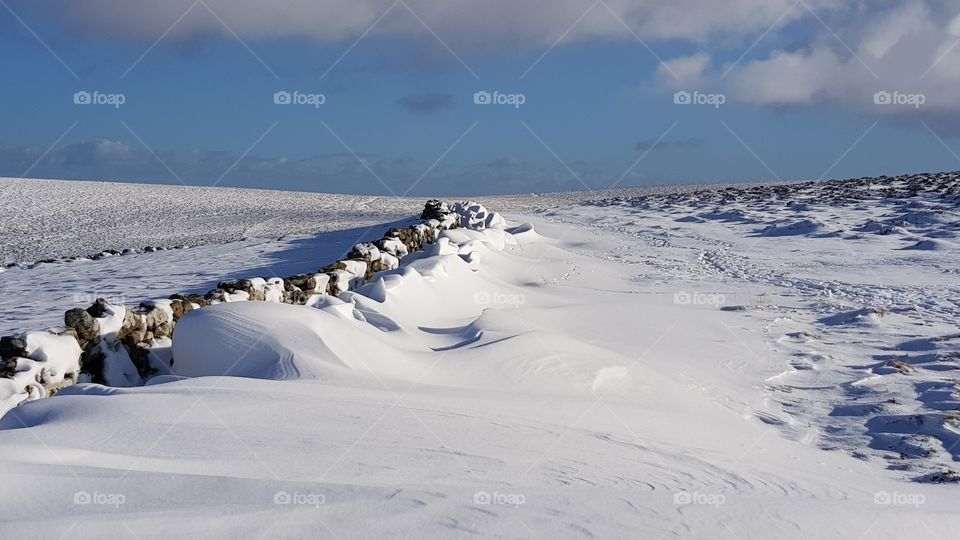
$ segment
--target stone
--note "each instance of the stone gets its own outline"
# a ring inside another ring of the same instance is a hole
[[[124,315],[122,325],[116,336],[117,340],[132,343],[142,341],[143,336],[147,331],[143,324],[142,317],[132,309],[126,309]]]
[[[100,331],[99,322],[87,311],[79,308],[75,308],[67,311],[64,316],[64,321],[66,326],[74,330],[81,348],[85,349],[91,344],[98,342],[100,338]]]
[[[275,278],[265,281],[268,285],[259,289],[255,285],[259,280],[246,279],[221,282],[205,295],[195,294],[175,294],[170,296],[170,309],[149,302],[124,311],[124,318],[116,338],[128,352],[142,378],[146,378],[155,371],[150,364],[151,344],[155,339],[172,337],[176,322],[187,313],[244,292],[249,300],[266,301],[268,290],[272,301],[277,299],[277,292],[282,289],[281,302],[304,305],[313,294],[322,293],[337,296],[370,280],[375,273],[396,269],[400,260],[409,253],[422,250],[425,244],[435,243],[441,231],[458,227],[461,223],[462,208],[450,206],[440,200],[432,199],[425,204],[420,223],[407,227],[390,229],[379,241],[356,244],[343,260],[337,261],[312,274],[300,274],[283,279]],[[103,371],[105,358],[100,337],[100,318],[107,315],[110,305],[104,298],[98,298],[90,307],[70,309],[64,313],[65,329],[59,330],[60,335],[71,335],[81,347],[81,370],[94,383],[105,384]],[[17,358],[27,358],[25,339],[15,336],[0,337],[0,376],[11,376],[15,373]],[[133,253],[137,251],[108,249],[95,255],[95,259]],[[142,251],[147,253],[186,247],[176,246],[171,248],[146,246]],[[17,266],[13,262],[6,267]]]
[[[431,199],[426,202],[424,209],[420,216],[422,220],[437,219],[438,221],[451,211],[450,210],[446,203],[436,199]]]
[[[354,246],[347,255],[346,259],[356,259],[363,260],[369,263],[380,259],[380,250],[374,243],[362,243]]]
[[[174,322],[187,313],[198,308],[195,306],[203,307],[209,305],[209,300],[201,295],[193,294],[189,295],[175,294],[168,297],[171,301],[171,309],[173,312],[173,320]]]
[[[7,378],[13,378],[16,372],[17,368],[17,358],[11,358],[7,359],[0,359],[0,377]]]
[[[318,283],[315,275],[301,274],[289,277],[284,280],[285,290],[290,291],[296,290],[312,292],[316,290]]]
[[[151,352],[149,343],[145,342],[141,342],[128,347],[128,353],[133,363],[141,377],[145,379],[150,376],[156,373],[157,370],[151,367],[150,362],[150,356]]]
[[[237,281],[237,289],[247,293],[250,301],[264,301],[266,298],[264,292],[255,288],[252,281],[247,279]]]
[[[309,297],[310,294],[298,289],[287,291],[284,292],[284,303],[291,304],[300,305],[304,305]]]
[[[103,373],[105,356],[98,345],[85,350],[81,353],[80,361],[81,372],[90,376],[93,383],[104,385],[106,384]]]
[[[0,339],[0,358],[7,360],[22,357],[27,357],[27,345],[25,339],[19,336],[5,336]]]
[[[94,303],[86,310],[92,317],[97,318],[101,318],[105,316],[109,305],[105,299],[101,298],[97,298]]]
[[[220,302],[224,301],[224,296],[227,292],[223,289],[219,287],[210,291],[205,295],[205,299],[209,302],[216,301]]]

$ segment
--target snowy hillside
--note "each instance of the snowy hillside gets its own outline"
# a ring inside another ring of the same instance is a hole
[[[542,205],[503,201],[507,224],[489,218],[475,226],[442,231],[436,242],[340,296],[318,294],[304,306],[265,301],[222,302],[182,315],[172,336],[172,366],[139,386],[122,388],[90,384],[67,386],[54,397],[21,404],[0,419],[0,492],[6,502],[0,538],[69,538],[257,538],[952,538],[960,528],[960,394],[960,185],[953,174],[827,183],[578,196]],[[218,245],[12,268],[0,275],[3,333],[63,324],[63,311],[102,295],[118,306],[183,290],[206,290],[222,279],[281,276],[310,270],[344,255],[360,239],[380,237],[390,225],[366,227],[272,240],[271,235]],[[413,209],[380,220],[385,222],[413,216]]]
[[[0,178],[0,266],[29,265],[39,261],[116,254],[123,252],[170,248],[315,233],[377,224],[408,217],[421,210],[425,199],[399,196],[366,196],[251,189],[98,182]],[[570,193],[487,197],[482,200],[501,211],[525,211],[585,200],[591,193]],[[650,189],[623,189],[623,193],[650,192]],[[677,189],[661,188],[656,191]]]

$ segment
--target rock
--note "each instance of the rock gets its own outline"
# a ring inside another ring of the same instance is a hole
[[[141,342],[129,347],[128,348],[128,353],[133,363],[141,377],[145,379],[150,376],[156,373],[156,369],[151,367],[150,362],[150,356],[151,352],[149,343]]]
[[[171,309],[173,312],[173,321],[176,321],[185,314],[195,309],[209,305],[209,300],[202,295],[194,294],[189,295],[175,294],[170,296],[171,304]]]
[[[159,324],[152,329],[153,338],[168,338],[172,337],[173,332],[174,328],[174,321],[166,321]]]
[[[105,316],[107,312],[109,304],[105,299],[101,298],[97,298],[94,303],[86,310],[92,317],[97,318],[101,318]]]
[[[356,277],[349,272],[343,269],[333,269],[326,274],[330,276],[327,289],[327,294],[335,297],[350,289],[350,281]]]
[[[171,299],[171,308],[173,312],[174,321],[176,321],[185,314],[190,311],[192,311],[192,307],[191,303],[184,301],[180,299]]]
[[[451,212],[446,203],[435,199],[431,199],[426,202],[425,207],[420,217],[423,220],[435,219],[439,221],[447,214]]]
[[[19,336],[5,336],[0,339],[0,358],[7,360],[22,357],[27,357],[27,345],[25,339]]]
[[[389,253],[382,253],[380,260],[375,263],[379,266],[375,270],[376,272],[393,270],[399,267],[399,258]]]
[[[141,340],[147,329],[143,327],[141,317],[131,309],[127,309],[124,313],[124,318],[120,329],[117,333],[116,338],[119,341],[127,341],[135,343]]]
[[[394,257],[388,253],[382,253],[378,247],[372,243],[362,243],[356,245],[348,254],[348,259],[361,260],[365,262],[366,266],[365,272],[363,277],[365,282],[369,281],[375,273],[387,268],[380,262],[384,256],[392,258]]]
[[[236,281],[230,281],[220,282],[215,290],[210,292],[221,291],[229,295],[233,295],[239,292],[245,292],[248,300],[259,301],[265,301],[264,291],[260,287],[259,290],[249,278]],[[217,299],[221,301],[227,300],[222,293]]]
[[[224,281],[218,283],[216,289],[225,290],[223,291],[232,292],[240,287],[239,286],[236,281]]]
[[[422,249],[423,239],[414,226],[410,228],[397,229],[397,228],[389,230],[383,239],[395,239],[401,242],[406,248],[408,253],[418,251]]]
[[[132,347],[139,343],[148,342],[155,338],[170,337],[173,331],[173,323],[168,312],[160,306],[149,304],[142,304],[138,307],[126,310],[122,327],[117,335],[117,339]]]
[[[26,340],[19,336],[5,336],[0,339],[0,377],[12,378],[16,372],[17,366],[17,358],[27,358]]]
[[[98,342],[100,338],[100,329],[98,321],[87,311],[79,308],[75,308],[67,311],[64,316],[65,325],[74,330],[81,348],[85,349],[91,344]]]
[[[265,301],[266,299],[263,289],[256,288],[251,280],[245,280],[247,279],[238,281],[238,286],[249,295],[249,300],[258,301]]]
[[[284,293],[284,303],[291,304],[300,305],[304,305],[311,294],[298,289],[283,292]]]
[[[474,227],[490,215],[482,206],[472,202],[453,207],[435,199],[427,202],[421,215],[421,223],[408,227],[391,229],[381,240],[356,244],[343,260],[337,261],[312,274],[300,274],[283,279],[277,278],[264,279],[258,278],[222,282],[206,294],[177,294],[169,296],[169,303],[148,303],[126,310],[115,342],[110,338],[110,346],[125,348],[142,378],[152,375],[150,346],[157,339],[171,338],[178,319],[191,311],[214,303],[240,300],[273,301],[302,305],[314,294],[337,296],[366,282],[376,273],[396,269],[404,256],[423,249],[425,244],[436,243],[441,231],[458,227],[464,222]],[[65,328],[55,332],[75,340],[82,351],[80,358],[81,371],[93,382],[104,384],[105,342],[101,337],[100,319],[114,312],[105,298],[98,298],[90,307],[70,309],[64,313]],[[14,336],[0,338],[0,376],[13,376],[18,358],[27,358],[25,338]],[[134,249],[107,249],[95,255],[93,259],[137,253]],[[147,246],[142,251],[148,253],[170,249],[181,249],[186,246],[175,246],[171,248]]]
[[[225,290],[220,288],[216,288],[208,292],[205,296],[205,300],[209,302],[217,301],[218,302],[224,302],[224,295],[227,294]]]
[[[287,292],[296,290],[314,292],[317,287],[317,280],[314,275],[303,274],[299,274],[284,279],[284,287]]]
[[[347,255],[346,259],[356,259],[363,260],[368,263],[369,263],[379,260],[380,256],[380,250],[374,243],[362,243],[354,246]]]
[[[85,349],[81,355],[80,360],[81,373],[84,373],[90,376],[93,383],[105,385],[106,383],[103,373],[105,357],[99,346],[95,346],[88,349]]]
[[[374,243],[382,253],[380,254],[387,253],[399,259],[409,254],[407,246],[396,237],[385,237]]]

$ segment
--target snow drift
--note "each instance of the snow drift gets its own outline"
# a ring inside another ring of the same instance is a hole
[[[959,221],[956,173],[936,176],[740,188],[595,202],[517,218],[532,223],[508,229],[441,231],[436,242],[346,293],[306,295],[302,303],[225,302],[184,314],[173,335],[174,375],[155,376],[144,386],[72,385],[52,399],[30,401],[0,419],[0,465],[12,481],[0,484],[6,505],[0,536],[15,538],[317,537],[678,538],[913,538],[921,531],[949,539],[960,526],[958,481],[957,373],[960,368],[957,247],[947,242],[932,250],[904,250],[905,245],[949,234]],[[793,229],[778,237],[757,234],[767,224],[793,225],[808,220],[830,226]],[[366,263],[377,258],[366,245],[356,254]],[[264,281],[231,287],[249,295]],[[488,222],[478,211],[467,222]]]
[[[112,386],[136,386],[145,384],[151,376],[170,374],[173,363],[170,339],[176,324],[184,315],[207,306],[250,301],[296,305],[327,306],[343,304],[337,297],[368,282],[377,274],[398,269],[401,260],[414,253],[426,250],[410,260],[460,252],[475,267],[479,257],[472,254],[477,244],[488,242],[502,250],[504,218],[475,202],[459,202],[452,205],[433,199],[427,201],[418,223],[404,228],[390,228],[380,240],[355,245],[344,258],[311,273],[286,277],[259,277],[221,282],[205,295],[179,293],[163,299],[147,300],[131,308],[99,298],[89,307],[69,309],[64,315],[65,328],[0,338],[0,394],[1,414],[20,403],[49,396],[63,387],[78,381],[100,383]],[[460,227],[473,231],[498,231],[489,235],[471,236],[465,233],[450,237],[441,234]],[[74,346],[51,346],[39,351],[26,342],[62,342],[70,340]],[[297,366],[282,362],[276,369],[297,371]],[[451,237],[464,240],[463,246],[451,242]]]

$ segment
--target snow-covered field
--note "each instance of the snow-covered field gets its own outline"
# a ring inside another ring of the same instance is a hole
[[[196,537],[311,538],[954,538],[960,526],[957,462],[960,457],[960,216],[956,176],[925,179],[624,196],[574,204],[508,207],[508,230],[449,231],[444,242],[356,292],[309,307],[253,302],[218,304],[186,315],[174,331],[174,371],[135,389],[80,385],[15,408],[0,421],[0,491],[5,502],[0,538]],[[185,249],[11,269],[3,274],[2,327],[15,331],[53,323],[72,302],[61,291],[133,301],[178,290],[202,289],[225,276],[284,275],[340,257],[353,243],[380,232],[361,228],[278,240],[265,238]]]
[[[0,178],[0,267],[13,264],[28,265],[45,260],[94,256],[106,250],[117,251],[204,245],[254,238],[269,238],[316,233],[377,224],[410,216],[422,210],[424,199],[392,196],[365,196],[250,189],[75,181]],[[526,211],[584,200],[590,193],[562,193],[488,197],[482,201],[504,211]],[[626,189],[617,191],[628,193],[639,191]]]

